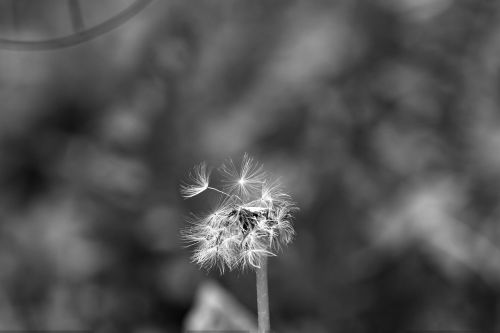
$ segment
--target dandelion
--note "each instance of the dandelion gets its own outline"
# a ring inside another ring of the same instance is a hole
[[[289,195],[282,190],[279,182],[275,180],[270,180],[263,171],[262,166],[254,162],[252,158],[245,154],[238,169],[230,159],[220,168],[223,178],[223,191],[209,185],[209,174],[205,163],[198,164],[189,176],[191,184],[185,184],[181,186],[181,193],[184,198],[190,198],[198,195],[209,189],[216,191],[221,196],[214,210],[205,216],[195,216],[191,220],[192,226],[183,231],[183,236],[185,240],[196,247],[193,260],[205,268],[213,268],[212,256],[205,261],[199,259],[205,257],[204,252],[211,252],[214,245],[216,250],[214,255],[219,262],[217,266],[231,269],[259,268],[259,264],[264,257],[271,255],[283,245],[287,244],[293,239],[294,231],[291,225],[291,215],[295,208]],[[214,230],[218,231],[216,237],[212,235]]]
[[[189,227],[182,231],[182,236],[188,245],[195,247],[192,261],[204,268],[211,269],[217,266],[222,274],[226,269],[251,269],[257,272],[257,298],[259,314],[259,331],[269,330],[269,314],[267,294],[267,257],[276,255],[277,251],[292,241],[295,232],[292,225],[292,214],[297,209],[288,194],[284,192],[279,181],[270,178],[263,170],[263,166],[245,153],[238,168],[231,159],[218,168],[222,179],[220,188],[211,186],[206,164],[202,163],[196,166],[189,175],[190,184],[181,184],[181,193],[184,198],[190,198],[199,195],[207,190],[211,190],[219,194],[219,199],[213,211],[203,216],[192,215]]]

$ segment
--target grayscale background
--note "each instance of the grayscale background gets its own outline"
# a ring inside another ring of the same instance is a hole
[[[189,261],[191,252],[178,237],[190,212],[207,209],[204,199],[182,200],[178,187],[192,166],[201,161],[216,165],[228,157],[238,160],[246,151],[262,163],[268,171],[279,177],[300,208],[295,218],[296,240],[270,261],[271,325],[279,333],[391,333],[433,331],[500,332],[500,2],[491,0],[355,0],[309,1],[259,0],[198,1],[160,0],[151,3],[114,29],[82,43],[59,48],[20,50],[0,46],[0,330],[88,330],[101,333],[150,333],[212,330],[251,329],[255,321],[255,276],[250,272],[205,272]],[[109,19],[125,5],[116,1],[80,1],[81,8],[68,17],[67,1],[0,0],[0,39],[41,40],[70,35]]]

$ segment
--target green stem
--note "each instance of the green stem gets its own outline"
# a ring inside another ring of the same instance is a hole
[[[260,268],[256,268],[256,282],[257,298],[258,320],[258,333],[270,333],[270,321],[269,300],[268,289],[267,266],[267,256],[263,256],[260,264]]]

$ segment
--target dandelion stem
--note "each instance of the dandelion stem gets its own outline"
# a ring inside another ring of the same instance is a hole
[[[267,256],[262,256],[260,267],[256,269],[256,281],[257,299],[258,321],[258,333],[270,333],[270,323],[269,300],[268,289],[267,266]]]
[[[231,196],[226,193],[216,188],[208,186],[207,189],[213,190],[222,194],[228,197],[229,197]]]

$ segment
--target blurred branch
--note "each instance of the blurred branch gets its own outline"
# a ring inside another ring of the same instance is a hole
[[[70,14],[72,25],[74,31],[77,32],[84,30],[85,26],[81,8],[79,1],[80,0],[68,0],[68,7]]]

